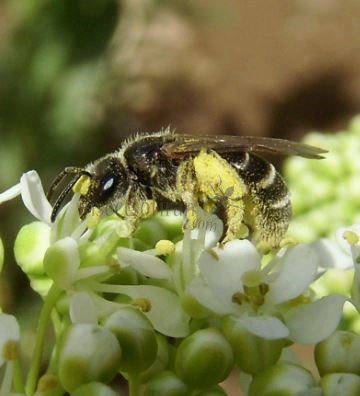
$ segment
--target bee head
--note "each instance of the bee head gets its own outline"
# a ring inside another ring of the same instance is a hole
[[[88,182],[85,191],[81,193],[79,204],[79,214],[82,219],[95,207],[100,208],[106,206],[114,206],[117,201],[124,196],[128,187],[127,176],[124,168],[119,159],[111,155],[100,159],[94,163],[84,168],[67,167],[59,174],[52,184],[47,195],[49,200],[58,186],[66,176],[70,174],[75,175],[72,180],[68,183],[57,198],[53,206],[53,210],[51,216],[51,221],[54,222],[63,202],[69,193],[82,176],[86,177]]]
[[[128,186],[127,178],[125,170],[119,159],[112,156],[108,156],[95,162],[91,167],[89,181],[89,185],[86,192],[80,197],[79,208],[80,217],[83,218],[90,212],[93,207],[101,208],[102,207],[109,206],[115,208],[116,204],[126,193]]]

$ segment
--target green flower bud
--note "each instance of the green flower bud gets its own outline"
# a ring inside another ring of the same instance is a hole
[[[178,240],[183,234],[182,228],[183,224],[183,216],[181,212],[175,210],[173,211],[168,211],[164,210],[166,211],[159,212],[155,215],[155,219],[163,226],[168,236],[167,239],[174,241]]]
[[[75,324],[69,327],[64,337],[60,351],[59,364],[59,375],[60,381],[65,390],[70,392],[83,384],[94,381],[98,381],[107,383],[115,376],[118,371],[121,359],[121,349],[115,336],[107,329],[98,325],[88,324]]]
[[[80,260],[77,243],[72,237],[67,237],[56,242],[47,249],[44,258],[44,269],[51,279],[60,287],[66,289],[72,282],[80,265]]]
[[[46,224],[39,222],[33,222],[21,228],[16,238],[14,248],[15,258],[18,264],[26,274],[30,275],[39,276],[46,274],[43,267],[43,259],[46,251],[50,243],[50,229]]]
[[[57,377],[51,374],[45,374],[40,378],[38,382],[37,391],[35,392],[35,396],[63,396],[65,392],[61,386]]]
[[[197,331],[183,340],[177,350],[175,360],[175,370],[178,376],[191,386],[197,388],[207,388],[217,384],[227,378],[233,366],[233,352],[229,343],[223,335],[217,329],[205,329]]]
[[[280,363],[273,366],[268,367],[255,376],[249,388],[248,396],[296,396],[299,392],[308,390],[314,386],[315,386],[315,381],[311,373],[303,367],[294,364],[286,363]]]
[[[335,331],[332,335],[315,346],[315,359],[319,372],[321,376],[331,373],[351,373],[360,375],[360,336],[354,333],[347,331]]]
[[[242,371],[253,375],[265,368],[276,363],[280,357],[283,348],[286,344],[286,340],[282,339],[269,340],[256,336],[248,331],[237,318],[231,317],[227,317],[223,322],[222,331],[230,343],[233,349],[235,357],[235,361]]]
[[[71,396],[121,396],[121,395],[118,391],[116,392],[108,386],[100,382],[90,382],[79,387],[74,391],[71,394]]]
[[[167,233],[163,226],[159,222],[154,219],[147,219],[149,220],[142,221],[133,236],[136,239],[138,239],[145,244],[148,248],[153,248],[158,241],[163,239],[167,239]]]
[[[169,366],[170,362],[170,347],[168,343],[166,338],[160,334],[156,334],[157,346],[157,355],[155,360],[149,368],[140,373],[139,378],[140,383],[144,383],[147,382],[156,375],[161,372],[165,370]]]
[[[356,396],[360,395],[360,378],[358,375],[347,373],[333,373],[331,374],[326,374],[321,380],[322,396]]]
[[[105,320],[104,327],[111,331],[116,337],[122,349],[122,359],[119,367],[120,371],[128,373],[138,373],[148,368],[155,360],[157,353],[157,344],[155,332],[149,320],[137,309],[130,307],[122,307]]]
[[[143,396],[188,396],[190,392],[186,385],[172,372],[168,371],[164,371],[156,376],[152,380],[145,384],[143,392]]]

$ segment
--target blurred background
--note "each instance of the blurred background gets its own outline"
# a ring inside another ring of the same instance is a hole
[[[270,136],[298,140],[310,130],[333,131],[343,128],[360,109],[360,2],[356,0],[267,0],[228,0],[220,2],[215,0],[49,0],[1,0],[0,8],[0,192],[16,183],[24,170],[37,169],[45,185],[66,165],[82,165],[118,148],[123,138],[138,131],[155,131],[170,125],[179,132],[198,134],[229,134]],[[28,295],[26,278],[12,265],[12,247],[18,227],[31,219],[18,199],[0,206],[0,234],[6,246],[6,264],[0,283],[0,302],[5,311],[21,310]]]

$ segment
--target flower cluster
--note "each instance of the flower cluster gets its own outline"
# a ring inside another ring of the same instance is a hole
[[[249,240],[234,240],[222,245],[223,224],[217,217],[198,209],[197,229],[181,231],[181,219],[158,215],[143,222],[134,234],[126,220],[111,216],[100,218],[96,211],[81,221],[77,208],[80,194],[75,191],[73,198],[60,212],[54,223],[50,222],[51,206],[47,200],[38,175],[32,171],[23,175],[19,184],[0,195],[0,203],[20,194],[26,207],[38,221],[22,226],[15,241],[15,256],[18,264],[28,276],[32,286],[44,299],[31,361],[25,382],[22,378],[17,350],[20,333],[16,318],[5,314],[0,315],[0,363],[6,364],[0,395],[63,395],[68,392],[75,396],[88,395],[120,395],[114,380],[120,373],[128,382],[131,395],[224,395],[225,391],[219,384],[227,378],[235,366],[240,368],[242,389],[245,394],[258,396],[274,394],[303,395],[330,395],[341,380],[347,383],[349,394],[359,388],[358,355],[355,351],[350,359],[345,349],[350,345],[360,345],[356,335],[335,333],[341,319],[344,304],[348,299],[358,310],[360,306],[360,246],[357,228],[342,233],[343,252],[337,245],[325,240],[310,244],[285,244],[276,252],[263,252]],[[329,258],[355,268],[355,273],[351,296],[335,294],[318,297],[310,287],[331,265]],[[289,357],[289,347],[294,343],[316,344],[316,359],[322,379],[318,383],[309,371]],[[52,320],[56,339],[46,372],[42,372],[40,366],[46,330]],[[340,358],[333,362],[334,347]]]
[[[290,225],[289,234],[302,241],[308,242],[313,241],[322,236],[330,237],[339,227],[360,222],[360,185],[359,181],[360,163],[359,157],[360,143],[360,116],[356,116],[351,122],[347,129],[336,133],[318,133],[314,132],[306,135],[304,142],[328,150],[325,158],[320,161],[310,161],[300,157],[292,157],[286,160],[284,171],[284,175],[291,193],[295,218]]]

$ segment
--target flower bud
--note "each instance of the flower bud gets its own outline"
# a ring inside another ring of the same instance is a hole
[[[335,331],[332,335],[315,346],[315,359],[319,372],[321,376],[331,373],[351,373],[360,375],[360,336],[354,333],[347,331]]]
[[[315,382],[311,373],[303,367],[294,364],[286,363],[280,363],[266,368],[254,377],[252,382],[250,385],[248,395],[251,396],[273,396],[277,395],[286,396],[295,396],[302,391],[306,391],[315,386]]]
[[[35,396],[61,396],[65,393],[59,382],[59,381],[57,377],[51,374],[45,374],[40,378],[38,382],[37,391],[35,392]]]
[[[122,357],[119,368],[122,371],[128,373],[138,373],[148,368],[155,360],[157,353],[157,344],[155,332],[149,320],[137,309],[130,307],[122,307],[105,320],[104,327],[111,331],[116,337],[122,349]]]
[[[280,339],[270,340],[259,337],[249,332],[236,317],[228,317],[223,321],[223,325],[222,329],[225,336],[230,343],[233,349],[235,357],[235,361],[242,371],[254,375],[263,369],[276,363],[280,357],[282,350],[286,343],[286,339]]]
[[[163,239],[167,239],[167,234],[164,228],[159,222],[154,219],[147,219],[149,220],[142,221],[133,236],[135,238],[140,240],[149,248],[153,248],[158,241]]]
[[[65,390],[70,392],[83,384],[93,381],[108,382],[115,376],[119,368],[121,357],[121,349],[115,336],[107,329],[98,325],[88,324],[81,323],[73,325],[69,327],[62,342],[59,360],[59,375],[60,381]]]
[[[140,383],[144,383],[149,381],[152,378],[159,373],[163,371],[169,366],[170,360],[170,352],[172,347],[169,345],[167,340],[162,334],[156,334],[157,346],[157,355],[155,360],[150,367],[140,373],[139,378]]]
[[[56,242],[47,249],[44,258],[44,269],[51,279],[60,287],[65,289],[70,285],[73,280],[80,265],[80,260],[77,243],[72,237],[67,237]]]
[[[143,392],[143,396],[188,396],[190,392],[186,385],[172,372],[168,371],[164,371],[156,376],[152,380],[145,384]]]
[[[121,396],[121,395],[118,391],[116,392],[108,386],[100,382],[90,382],[79,387],[74,391],[71,394],[71,396]]]
[[[18,264],[27,275],[40,276],[45,274],[43,266],[43,259],[50,242],[50,227],[43,223],[39,222],[33,222],[26,225],[21,228],[16,238],[14,248],[15,258]]]
[[[337,395],[346,396],[356,396],[360,395],[360,378],[358,375],[347,373],[333,373],[329,374],[326,374],[321,380],[322,396],[339,396]]]
[[[229,343],[221,333],[215,329],[203,329],[196,332],[184,339],[179,346],[176,353],[175,362],[175,371],[180,378],[193,387],[200,388],[207,388],[217,384],[227,378],[233,366],[233,352]]]

